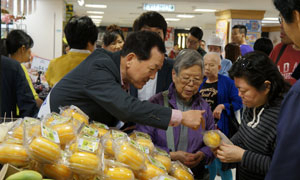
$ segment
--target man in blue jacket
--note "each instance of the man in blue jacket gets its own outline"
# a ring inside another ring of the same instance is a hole
[[[265,179],[268,180],[280,180],[284,179],[291,180],[299,180],[300,176],[300,170],[299,172],[300,162],[299,150],[300,148],[300,143],[299,139],[300,135],[300,81],[298,80],[293,86],[287,94],[281,106],[281,110],[279,116],[277,134],[277,145],[273,156],[271,165],[268,173]],[[297,47],[300,47],[300,0],[273,0],[276,7],[280,12],[280,18],[287,35],[288,35]],[[298,74],[300,69],[296,67],[294,74]]]

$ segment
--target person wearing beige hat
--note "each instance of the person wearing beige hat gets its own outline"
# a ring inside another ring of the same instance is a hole
[[[219,74],[224,75],[228,77],[228,72],[232,65],[232,62],[229,60],[222,57],[222,53],[224,48],[223,47],[223,42],[221,38],[214,34],[209,38],[207,42],[207,46],[208,52],[218,53],[220,55],[221,59],[221,69],[219,70]]]

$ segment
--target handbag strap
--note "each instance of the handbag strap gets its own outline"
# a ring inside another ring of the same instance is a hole
[[[167,139],[167,143],[168,149],[169,149],[174,152],[175,151],[174,136],[173,131],[173,127],[169,126],[166,132]],[[162,93],[164,100],[164,106],[167,107],[171,107],[169,106],[168,97],[169,91],[167,90],[165,91],[162,92]]]
[[[279,53],[276,59],[275,64],[277,65],[283,53],[287,46],[285,43],[281,48]]]

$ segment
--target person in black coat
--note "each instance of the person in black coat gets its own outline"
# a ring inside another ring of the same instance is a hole
[[[164,43],[156,33],[145,31],[131,33],[127,38],[121,52],[112,53],[102,49],[97,49],[80,64],[65,76],[57,83],[48,96],[40,110],[39,115],[41,117],[51,112],[59,112],[59,107],[62,106],[74,105],[78,107],[89,116],[90,120],[98,121],[106,124],[109,126],[116,126],[119,121],[139,123],[163,129],[167,129],[168,126],[175,126],[181,124],[195,129],[199,128],[200,123],[203,119],[202,115],[204,112],[197,110],[192,110],[183,112],[174,110],[153,104],[147,101],[141,101],[136,98],[129,95],[127,91],[131,83],[136,88],[140,89],[146,84],[149,79],[153,79],[157,71],[162,67],[164,58],[165,48]]]
[[[130,94],[135,97],[139,98],[141,100],[147,100],[154,95],[158,93],[168,89],[170,84],[172,83],[172,72],[174,61],[166,56],[165,54],[164,63],[162,67],[156,74],[154,79],[153,80],[149,80],[145,86],[141,89],[139,89],[139,90],[132,85],[130,87]],[[137,32],[138,31],[149,31],[157,33],[157,34],[162,38],[163,42],[166,36],[167,28],[167,23],[162,15],[157,12],[153,11],[149,11],[142,14],[134,21],[133,27],[133,31]]]
[[[36,105],[36,102],[34,98],[31,90],[27,81],[23,70],[19,62],[5,56],[1,56],[1,95],[2,96],[1,101],[1,117],[9,117],[13,116],[14,118],[27,116],[32,117],[37,113],[38,109]],[[16,111],[17,105],[19,109],[19,116],[17,116]]]

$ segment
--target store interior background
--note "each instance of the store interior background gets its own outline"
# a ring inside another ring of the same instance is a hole
[[[146,10],[143,10],[144,4],[163,4],[174,5],[176,11],[170,12],[160,12],[166,19],[171,30],[166,43],[169,51],[172,47],[173,43],[182,43],[182,38],[180,42],[177,40],[181,33],[186,33],[191,26],[196,26],[201,27],[204,33],[203,39],[207,40],[211,34],[216,33],[216,25],[217,19],[215,13],[227,10],[256,10],[265,11],[263,20],[259,22],[262,27],[259,35],[268,36],[273,42],[275,46],[280,40],[280,28],[278,20],[278,12],[274,7],[271,0],[180,0],[167,0],[163,1],[155,0],[1,0],[1,9],[5,8],[4,4],[14,3],[14,9],[9,10],[9,13],[18,16],[24,15],[25,19],[14,22],[7,25],[2,22],[1,27],[1,37],[5,37],[6,31],[16,28],[25,30],[34,39],[34,46],[31,51],[38,56],[49,60],[62,55],[62,50],[63,26],[67,19],[71,15],[76,15],[101,16],[94,21],[99,28],[100,32],[104,31],[106,26],[113,24],[119,25],[125,32],[130,31],[134,20]],[[106,8],[98,8],[86,7],[87,4],[91,4],[106,5]],[[194,10],[196,9],[212,9],[217,12],[199,12]],[[180,18],[176,15],[192,15],[192,18]],[[100,11],[101,14],[91,14],[87,11]],[[230,42],[230,28],[228,28],[227,38]],[[83,2],[82,6],[78,5]],[[99,39],[102,38],[100,33]],[[72,7],[70,10],[70,4]]]

